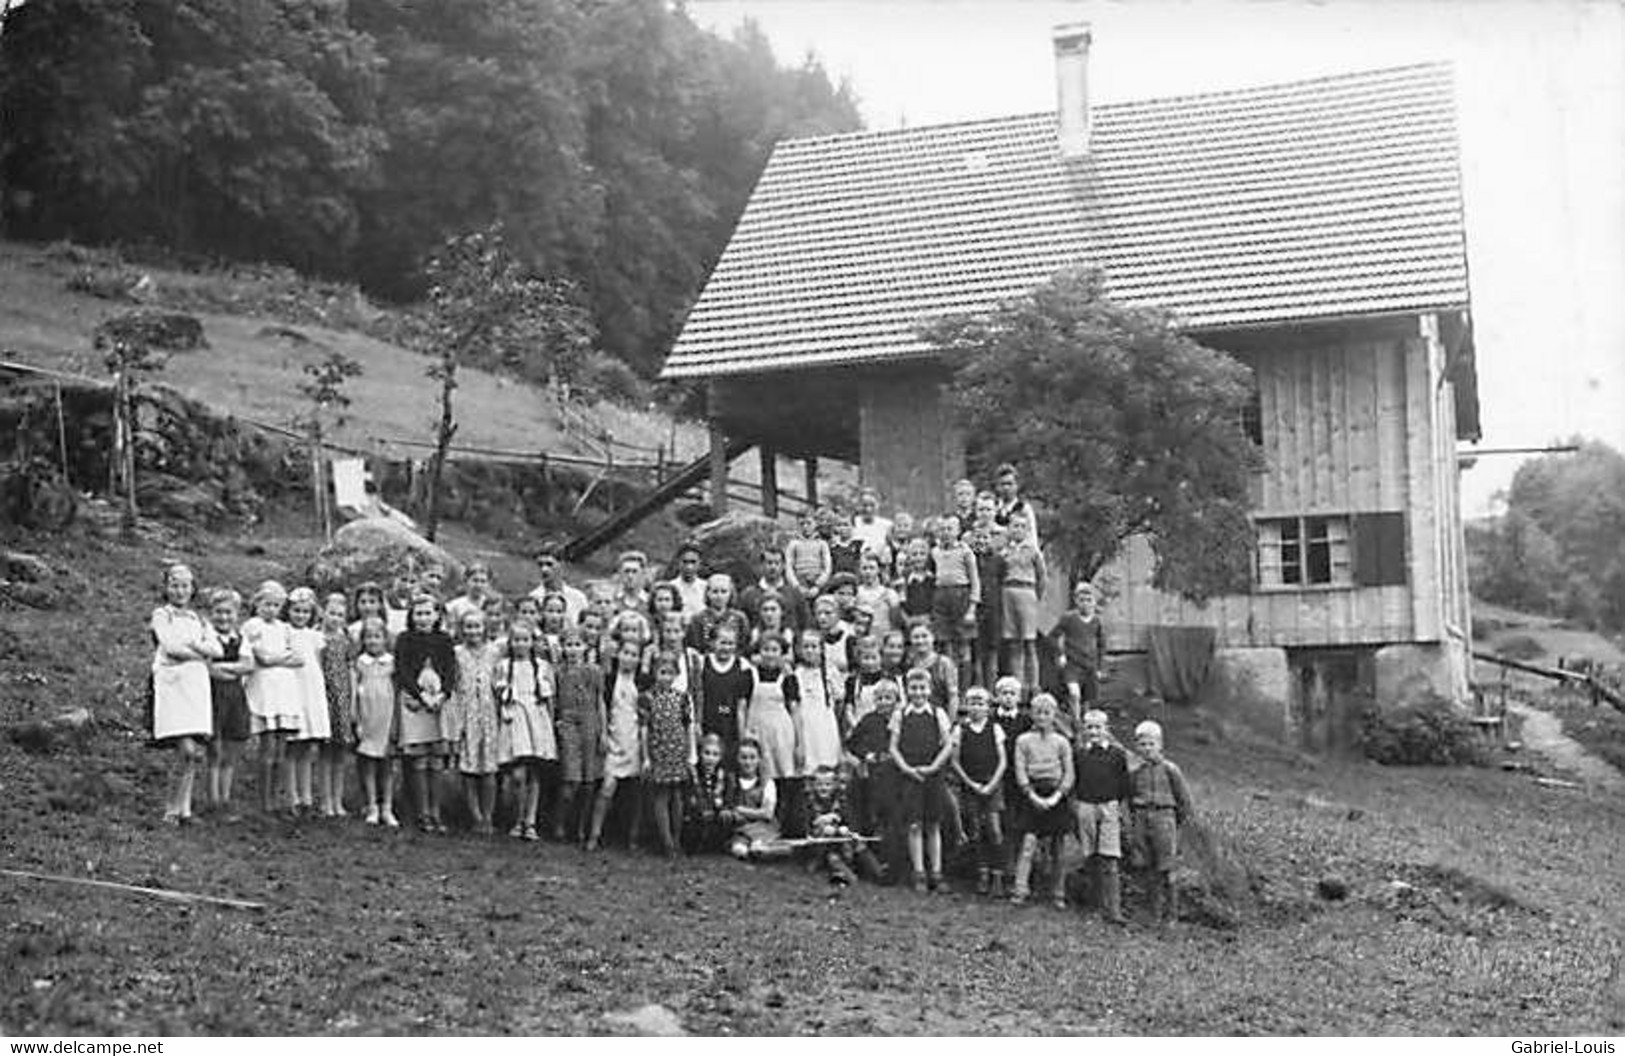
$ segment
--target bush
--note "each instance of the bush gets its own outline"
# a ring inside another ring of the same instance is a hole
[[[1507,638],[1499,645],[1497,651],[1504,656],[1520,660],[1533,660],[1546,656],[1546,650],[1534,637],[1527,635],[1518,635]]]
[[[626,362],[602,352],[594,352],[583,364],[575,387],[580,394],[592,399],[600,399],[628,406],[646,406],[650,400],[650,386]]]
[[[1361,745],[1366,757],[1385,765],[1462,765],[1480,762],[1482,751],[1475,727],[1446,699],[1435,697],[1396,708],[1368,707],[1361,717]]]

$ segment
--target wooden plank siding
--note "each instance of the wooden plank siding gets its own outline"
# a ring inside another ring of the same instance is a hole
[[[1467,616],[1455,455],[1453,393],[1442,379],[1443,355],[1436,331],[1425,321],[1401,335],[1380,334],[1305,347],[1273,346],[1235,352],[1256,371],[1267,469],[1253,490],[1258,518],[1350,515],[1404,511],[1406,528],[1406,584],[1386,586],[1321,586],[1264,590],[1219,598],[1202,607],[1150,587],[1153,560],[1148,542],[1134,539],[1100,577],[1110,597],[1105,612],[1113,648],[1143,648],[1146,628],[1157,625],[1208,625],[1217,628],[1220,645],[1303,647],[1436,641]]]
[[[859,419],[860,476],[862,484],[878,489],[886,510],[904,509],[921,518],[947,510],[953,481],[964,475],[963,445],[934,372],[897,372],[870,376],[861,388]]]

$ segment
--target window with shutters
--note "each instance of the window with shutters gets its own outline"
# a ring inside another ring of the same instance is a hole
[[[1351,520],[1348,516],[1312,516],[1308,517],[1263,519],[1258,522],[1258,583],[1263,588],[1290,588],[1310,586],[1354,586]]]
[[[1282,590],[1329,587],[1403,585],[1406,581],[1404,513],[1398,511],[1349,515],[1326,515],[1258,519],[1257,582],[1261,590]]]

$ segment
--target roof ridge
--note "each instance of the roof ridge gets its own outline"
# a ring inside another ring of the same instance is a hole
[[[1370,81],[1388,75],[1420,72],[1426,70],[1455,74],[1452,60],[1428,60],[1411,63],[1336,73],[1229,89],[1148,97],[1100,104],[1093,108],[1096,112],[1108,112],[1184,102],[1213,100],[1262,95],[1334,82]],[[867,129],[850,132],[786,138],[778,142],[777,147],[852,142],[875,138],[938,133],[977,126],[1014,124],[1023,122],[1055,119],[1054,109],[881,129]]]

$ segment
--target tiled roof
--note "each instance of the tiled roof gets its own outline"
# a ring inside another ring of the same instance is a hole
[[[946,312],[982,310],[1036,286],[1064,267],[1086,263],[1104,268],[1111,295],[1128,303],[1162,305],[1194,329],[1460,307],[1468,298],[1451,74],[1448,65],[1428,64],[1228,92],[1101,106],[1092,111],[1091,157],[1070,167],[1058,156],[1054,113],[900,130],[791,140],[780,143],[665,365],[666,377],[700,377],[928,354],[915,332],[921,321]]]

